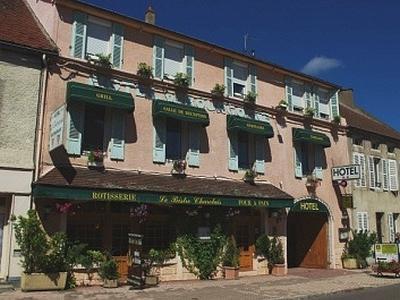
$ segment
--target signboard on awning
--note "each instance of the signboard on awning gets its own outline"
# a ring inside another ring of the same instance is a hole
[[[172,118],[180,120],[194,123],[198,123],[204,126],[209,126],[209,116],[206,110],[200,108],[168,101],[158,100],[154,100],[153,103],[152,112],[154,117],[159,117],[159,116]]]
[[[293,203],[293,199],[280,199],[240,198],[216,196],[187,195],[183,194],[167,194],[147,192],[140,192],[125,190],[113,190],[91,189],[75,188],[37,185],[33,189],[33,195],[37,198],[62,199],[71,200],[96,201],[114,201],[131,202],[166,205],[189,205],[212,206],[245,207],[254,207],[277,208],[291,207]]]
[[[267,122],[260,121],[241,117],[232,115],[228,115],[227,118],[227,129],[230,130],[237,130],[246,132],[258,135],[261,135],[267,138],[270,138],[274,136],[274,132],[272,126]]]
[[[92,104],[99,105],[131,111],[133,111],[134,107],[134,103],[132,95],[129,93],[107,89],[90,85],[80,83],[76,82],[68,82],[67,87],[67,101],[78,101]]]
[[[293,140],[296,142],[304,142],[311,143],[323,146],[324,147],[329,147],[332,145],[328,136],[322,133],[313,131],[309,129],[295,128],[293,128]]]

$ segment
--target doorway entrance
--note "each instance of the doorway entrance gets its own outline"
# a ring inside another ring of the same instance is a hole
[[[288,216],[288,229],[287,233],[288,241],[288,267],[321,268],[328,268],[328,210],[322,203],[315,200],[304,200],[296,203],[292,208]]]
[[[239,263],[240,271],[253,271],[253,255],[255,251],[255,240],[256,236],[259,232],[259,227],[258,225],[259,221],[259,217],[245,217],[241,216],[240,219],[236,220],[234,228],[234,234],[236,242],[240,252],[239,259]]]

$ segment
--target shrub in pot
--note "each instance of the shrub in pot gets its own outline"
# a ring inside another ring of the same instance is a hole
[[[150,249],[149,253],[145,257],[143,261],[143,270],[145,277],[145,286],[156,286],[159,282],[160,268],[164,265],[166,260],[170,258],[173,254],[173,249],[169,248],[169,249],[162,250]]]
[[[269,238],[266,234],[263,234],[257,238],[255,245],[255,252],[257,256],[258,256],[260,260],[268,260],[268,265],[267,263],[269,273],[271,273],[272,269],[272,265],[269,264],[270,256],[270,254],[271,242]]]
[[[232,235],[228,240],[225,249],[222,262],[223,267],[224,271],[224,275],[225,279],[238,279],[239,277],[239,251],[236,245],[236,241]]]
[[[211,91],[212,96],[216,99],[220,99],[224,97],[225,89],[225,85],[221,84],[215,84],[215,85]]]
[[[253,92],[254,91],[250,91],[245,95],[244,100],[244,102],[251,105],[255,104],[257,96],[257,93]]]
[[[188,76],[184,73],[179,72],[177,73],[176,73],[173,80],[174,84],[178,86],[178,88],[183,89],[187,89],[189,86],[189,80]]]
[[[270,253],[269,263],[272,265],[272,274],[278,276],[286,275],[287,270],[286,268],[283,249],[281,241],[276,237],[274,237],[271,242]]]
[[[118,287],[118,280],[119,276],[117,263],[116,262],[111,256],[107,256],[105,260],[100,264],[99,270],[99,274],[101,278],[102,278],[104,282],[103,287],[108,288],[114,288]]]
[[[316,110],[315,109],[311,107],[307,107],[304,112],[304,116],[308,118],[313,118],[315,114]]]
[[[93,277],[93,276],[96,270],[101,264],[105,259],[104,255],[99,251],[91,250],[86,250],[88,251],[83,251],[77,258],[76,260],[77,264],[78,264],[83,267],[89,281],[89,285]]]
[[[372,247],[376,241],[376,233],[370,233],[366,231],[352,231],[353,238],[349,241],[347,243],[345,247],[344,254],[342,255],[343,265],[346,260],[346,267],[351,262],[354,267],[354,258],[357,263],[357,267],[364,268],[368,265],[366,259],[371,255],[371,251]],[[348,261],[353,258],[353,261]]]
[[[29,210],[26,217],[20,215],[14,225],[16,241],[20,247],[22,258],[22,265],[24,270],[21,276],[21,288],[23,291],[44,290],[59,290],[65,288],[67,277],[67,264],[65,259],[66,241],[65,235],[60,233],[53,236],[53,239],[48,239],[42,227],[39,219],[35,210]]]
[[[142,62],[138,64],[137,73],[137,74],[140,78],[140,80],[145,81],[147,81],[153,78],[153,68],[145,63],[143,62]]]

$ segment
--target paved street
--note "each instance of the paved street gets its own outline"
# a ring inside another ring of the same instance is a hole
[[[316,300],[373,300],[377,299],[392,300],[396,300],[400,299],[400,283],[395,285],[386,286],[382,287],[362,289],[345,292],[338,293],[330,295],[312,298]]]
[[[363,271],[323,270],[293,269],[287,277],[264,276],[244,277],[237,281],[216,280],[212,281],[186,281],[162,283],[159,287],[139,291],[131,290],[127,286],[116,289],[105,289],[101,287],[79,288],[74,290],[59,292],[45,292],[23,293],[21,291],[7,292],[0,294],[0,299],[64,299],[135,299],[142,300],[165,299],[187,299],[191,300],[236,299],[299,299],[313,296],[317,299],[359,299],[345,296],[354,295],[348,292],[343,295],[337,293],[353,290],[359,290],[354,297],[359,295],[364,299],[400,299],[399,288],[388,287],[384,292],[385,297],[380,297],[381,293],[367,292],[376,290],[363,289],[390,286],[396,284],[400,285],[400,279],[389,277],[382,278],[373,276],[367,272]],[[317,297],[317,295],[332,295],[328,297]],[[399,298],[393,298],[397,293]],[[363,298],[367,294],[370,298]]]

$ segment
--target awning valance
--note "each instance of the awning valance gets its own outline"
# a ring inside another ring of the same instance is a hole
[[[244,198],[240,198],[217,196],[206,196],[162,193],[140,192],[125,190],[99,189],[63,187],[51,186],[37,185],[33,187],[33,194],[36,199],[40,198],[53,199],[60,199],[76,201],[107,201],[130,202],[166,205],[190,205],[213,206],[244,207],[253,207],[280,208],[291,207],[293,203],[293,199],[266,199]]]
[[[206,110],[204,109],[172,102],[160,100],[153,100],[153,116],[157,117],[160,116],[168,117],[180,120],[194,123],[198,123],[204,126],[209,126],[209,116]]]
[[[293,129],[293,141],[298,142],[306,142],[320,145],[324,147],[329,147],[332,145],[328,136],[322,133],[316,132],[308,129],[294,128]]]
[[[110,90],[90,85],[88,85],[76,82],[68,82],[67,87],[67,101],[79,101],[87,103],[99,105],[126,110],[133,111],[134,107],[134,101],[132,95],[129,93],[118,91]]]
[[[272,126],[267,122],[259,121],[232,115],[228,115],[227,118],[227,129],[230,130],[236,130],[243,131],[254,134],[259,135],[266,136],[264,137],[270,138],[274,136],[274,132]]]

